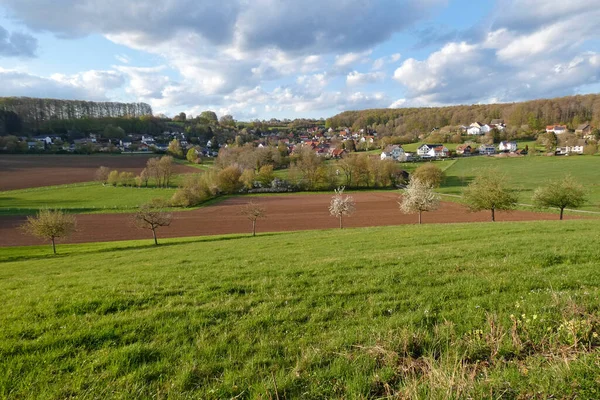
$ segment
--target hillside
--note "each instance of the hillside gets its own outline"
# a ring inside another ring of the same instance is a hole
[[[58,257],[48,257],[49,248],[10,248],[0,252],[0,371],[0,397],[54,399],[73,397],[90,398],[378,398],[396,396],[404,398],[598,398],[600,276],[597,272],[599,255],[597,221],[437,225],[318,231],[261,235],[255,238],[234,236],[171,240],[156,248],[146,241],[60,246]]]
[[[377,126],[378,133],[400,135],[415,131],[428,132],[435,128],[465,124],[469,124],[476,121],[487,123],[494,119],[503,119],[510,128],[517,129],[524,125],[528,125],[528,129],[539,130],[550,124],[566,124],[573,130],[581,123],[590,122],[597,128],[600,124],[600,94],[591,94],[549,99],[542,99],[516,103],[477,105],[466,105],[442,107],[417,108],[377,109],[357,111],[346,111],[327,119],[327,126],[335,128],[342,127],[353,127],[357,129]]]

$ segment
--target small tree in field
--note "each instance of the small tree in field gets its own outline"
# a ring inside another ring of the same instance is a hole
[[[546,208],[555,207],[561,210],[559,219],[562,220],[565,207],[566,208],[578,208],[582,206],[586,200],[585,195],[585,191],[582,185],[574,181],[572,177],[568,176],[561,181],[557,182],[550,182],[545,186],[537,188],[534,193],[533,197],[533,201],[535,205],[541,208]]]
[[[106,185],[110,171],[111,170],[107,167],[101,166],[96,171],[95,176],[95,180],[103,184],[104,185]]]
[[[27,233],[42,239],[50,240],[52,244],[53,253],[56,254],[56,250],[55,239],[69,236],[76,230],[76,220],[74,216],[66,214],[59,210],[42,210],[34,217],[28,217],[26,223],[22,225],[22,229]]]
[[[505,184],[506,179],[499,171],[489,170],[475,178],[473,182],[468,185],[463,194],[463,196],[470,210],[474,212],[484,210],[491,210],[491,220],[495,222],[495,210],[510,210],[515,208],[517,201],[516,197]]]
[[[422,224],[422,212],[433,211],[438,209],[440,200],[439,195],[435,193],[432,186],[417,179],[413,178],[408,185],[400,202],[399,203],[401,211],[406,214],[418,213],[419,217],[419,224]]]
[[[251,201],[241,208],[241,214],[247,217],[252,223],[252,236],[256,236],[256,221],[260,218],[266,218],[266,211],[263,207],[256,203]]]
[[[433,187],[439,187],[444,177],[444,172],[436,165],[430,162],[418,167],[413,173],[412,178],[417,179],[422,182]]]
[[[353,197],[343,195],[344,187],[342,187],[335,190],[335,194],[332,198],[330,203],[329,210],[331,215],[339,219],[340,229],[344,228],[343,227],[343,217],[351,215],[355,210],[355,203]]]
[[[115,170],[113,170],[108,174],[107,181],[108,184],[115,186],[120,182],[120,176],[119,171]]]
[[[170,225],[172,220],[172,214],[165,211],[166,203],[161,199],[155,199],[149,203],[142,205],[134,215],[133,219],[136,226],[141,229],[148,229],[152,231],[155,245],[158,245],[156,231],[158,228]]]

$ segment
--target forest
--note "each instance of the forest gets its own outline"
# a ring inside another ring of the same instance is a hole
[[[400,136],[413,134],[419,132],[429,132],[436,128],[448,126],[468,125],[473,122],[489,123],[493,119],[503,119],[509,128],[526,130],[534,132],[541,130],[547,125],[556,124],[566,124],[570,129],[574,129],[580,124],[588,122],[595,126],[600,125],[600,94],[589,94],[550,99],[544,99],[515,103],[452,106],[423,108],[372,109],[357,111],[346,111],[327,119],[326,126],[332,128],[351,127],[355,130],[367,128],[375,129],[380,135],[388,136]]]
[[[0,112],[10,112],[15,113],[19,117],[23,124],[32,129],[38,129],[45,123],[50,121],[61,120],[92,119],[129,117],[138,118],[144,116],[152,116],[152,107],[145,103],[91,102],[93,101],[67,100],[18,97],[5,97],[0,99]],[[0,114],[0,121],[2,121],[2,114]],[[0,127],[0,132],[4,128]],[[5,121],[3,125],[7,125]]]

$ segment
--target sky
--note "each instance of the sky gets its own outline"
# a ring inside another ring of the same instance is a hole
[[[600,0],[158,0],[0,0],[0,96],[23,96],[100,101],[147,102],[156,113],[197,115],[204,110],[214,110],[219,115],[231,114],[237,120],[281,118],[326,118],[342,111],[370,108],[425,107],[445,105],[507,102],[600,92],[600,34],[595,24],[600,18]]]

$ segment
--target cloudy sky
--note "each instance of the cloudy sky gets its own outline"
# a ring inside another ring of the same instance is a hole
[[[596,25],[600,18],[600,0],[156,0],[0,0],[0,96],[24,96],[90,100],[141,101],[151,104],[155,112],[171,115],[183,111],[195,115],[207,108],[243,120],[258,118],[327,117],[344,110],[383,107],[427,106],[515,101],[600,91],[600,36]]]

